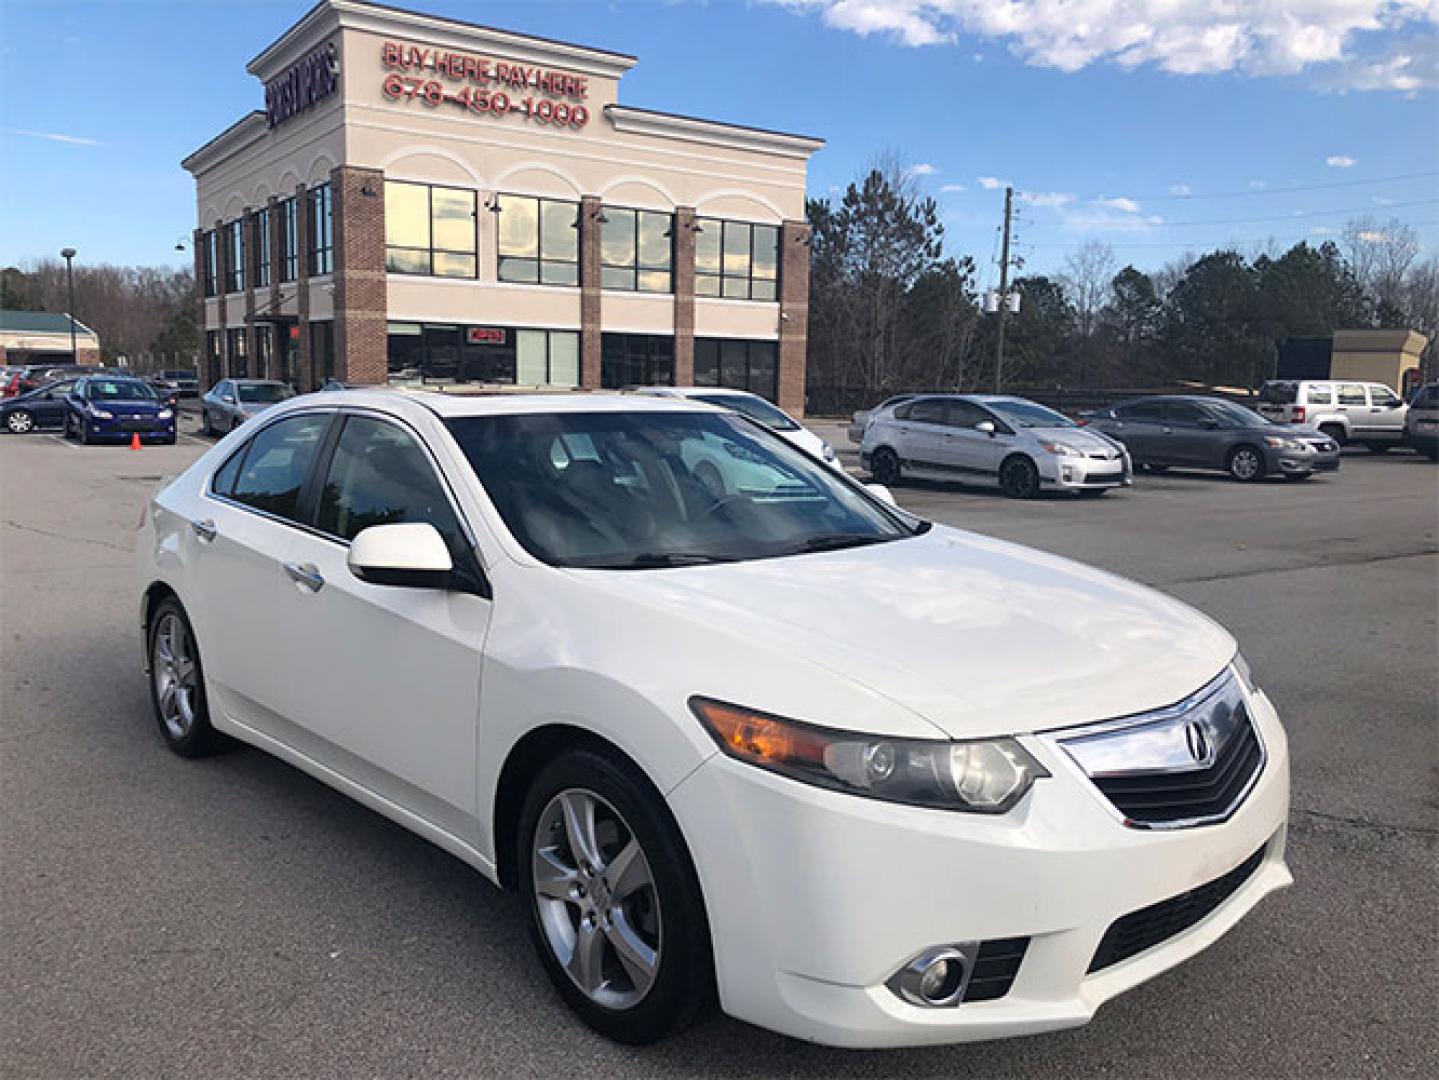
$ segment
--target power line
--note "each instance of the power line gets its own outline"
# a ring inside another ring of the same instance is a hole
[[[1203,242],[1190,239],[1182,241],[1130,241],[1103,239],[1101,242],[1113,248],[1152,248],[1185,249],[1192,248],[1221,249],[1235,246],[1236,242],[1234,236],[1220,240]],[[1280,243],[1295,243],[1313,236],[1318,235],[1331,239],[1338,239],[1333,233],[1317,233],[1312,229],[1296,235],[1292,234],[1286,237],[1267,236],[1253,238],[1253,244],[1274,241]],[[1093,241],[1092,237],[1090,241],[1067,243],[1026,242],[1025,247],[1043,249],[1078,249]],[[1412,227],[1427,227],[1439,225],[1439,218],[1403,223]]]
[[[1201,227],[1216,225],[1251,224],[1280,221],[1296,221],[1307,218],[1343,214],[1370,214],[1439,203],[1439,196],[1424,199],[1391,203],[1379,208],[1371,206],[1336,208],[1308,211],[1295,211],[1288,214],[1243,218],[1219,219],[1203,219],[1187,221],[1162,221],[1151,222],[1137,215],[1133,221],[1157,228]],[[1072,226],[1082,226],[1092,224],[1114,224],[1114,219],[1091,219],[1073,218],[1065,223]]]

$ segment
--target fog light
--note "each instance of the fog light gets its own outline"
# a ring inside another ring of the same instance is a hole
[[[1075,482],[1077,474],[1075,469],[1069,466],[1061,466],[1061,475],[1064,482]]]
[[[888,980],[886,985],[898,996],[910,1004],[927,1008],[951,1007],[960,1001],[968,981],[978,944],[972,942],[928,949],[911,959]]]

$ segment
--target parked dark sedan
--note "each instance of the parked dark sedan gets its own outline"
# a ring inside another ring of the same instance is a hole
[[[137,434],[142,440],[172,444],[176,442],[176,421],[174,409],[158,398],[148,383],[132,377],[89,376],[78,379],[66,401],[64,428],[66,437],[77,437],[82,444],[106,440],[130,441]]]
[[[13,434],[24,434],[43,428],[58,428],[63,426],[66,409],[66,400],[77,379],[71,378],[52,382],[4,401],[0,406],[0,425]]]
[[[1243,483],[1278,474],[1290,480],[1306,480],[1315,472],[1339,469],[1339,446],[1333,439],[1317,430],[1273,423],[1252,410],[1223,399],[1200,396],[1152,396],[1085,414],[1084,422],[1125,444],[1136,466],[1159,470],[1172,467],[1221,470]]]

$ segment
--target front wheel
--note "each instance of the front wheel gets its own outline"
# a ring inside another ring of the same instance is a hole
[[[1000,472],[1000,484],[1004,494],[1010,498],[1021,499],[1029,499],[1037,495],[1040,487],[1039,475],[1036,466],[1029,458],[1021,456],[1008,459],[1002,466]]]
[[[713,978],[708,926],[697,877],[681,837],[659,794],[619,756],[599,748],[583,747],[564,752],[540,773],[527,794],[519,825],[517,878],[529,912],[531,935],[551,982],[569,1006],[589,1027],[618,1042],[640,1045],[656,1042],[686,1027],[711,999]]]
[[[1231,451],[1226,464],[1227,470],[1233,479],[1242,482],[1253,482],[1263,478],[1265,470],[1263,459],[1257,449],[1246,445],[1237,447]]]
[[[901,467],[897,455],[891,448],[881,447],[874,452],[871,458],[870,472],[874,483],[886,486],[893,486],[899,484],[901,477]]]
[[[9,413],[5,419],[5,426],[8,431],[16,435],[27,434],[34,430],[35,422],[33,415],[25,409],[18,409]]]

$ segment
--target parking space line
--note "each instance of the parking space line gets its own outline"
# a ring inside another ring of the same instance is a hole
[[[70,449],[78,449],[79,445],[69,440],[65,439],[63,435],[46,432],[46,437]]]

